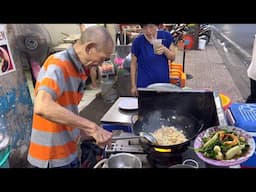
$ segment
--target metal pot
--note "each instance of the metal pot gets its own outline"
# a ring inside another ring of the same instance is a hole
[[[194,139],[202,129],[204,125],[202,121],[200,121],[190,114],[180,113],[174,110],[164,109],[162,110],[158,110],[151,112],[148,113],[144,116],[139,116],[137,121],[133,124],[133,130],[136,135],[137,135],[141,132],[152,133],[157,130],[161,128],[163,124],[163,126],[174,126],[178,131],[182,131],[188,140],[182,143],[173,145],[155,145],[148,143],[146,143],[152,147],[165,149],[169,149],[174,152],[175,151],[179,151],[186,150],[187,148],[190,144],[190,140]]]
[[[94,167],[95,168],[142,168],[142,163],[140,159],[136,156],[132,154],[128,153],[119,153],[111,155],[108,159],[103,159],[98,162]]]
[[[147,88],[161,91],[171,90],[176,89],[182,89],[176,85],[169,83],[153,83],[155,84],[151,84],[147,86]]]
[[[178,164],[170,166],[169,168],[199,168],[198,162],[192,159],[186,159],[182,164]]]

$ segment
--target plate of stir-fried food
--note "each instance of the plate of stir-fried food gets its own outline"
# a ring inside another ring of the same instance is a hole
[[[255,153],[255,142],[253,138],[249,133],[242,129],[237,127],[231,126],[216,126],[207,129],[200,133],[196,138],[194,144],[194,149],[199,158],[209,164],[217,166],[226,167],[236,165],[238,165],[247,160]]]

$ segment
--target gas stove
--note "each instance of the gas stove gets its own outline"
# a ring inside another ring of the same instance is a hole
[[[105,153],[108,154],[119,153],[123,152],[130,153],[139,154],[143,154],[145,153],[141,140],[137,139],[122,139],[124,140],[119,140],[113,141],[111,145],[109,146],[107,145],[105,149]],[[116,131],[112,131],[113,135],[117,136],[124,137],[134,136],[135,134],[122,131],[118,130],[114,130]]]
[[[126,153],[131,153],[137,156],[141,159],[143,167],[144,168],[167,168],[173,165],[180,164],[182,164],[183,161],[187,159],[192,159],[198,162],[200,168],[208,167],[207,166],[204,162],[199,159],[193,150],[189,148],[185,151],[178,152],[174,153],[166,151],[161,151],[161,149],[157,148],[151,148],[145,147],[148,145],[146,145],[138,139],[128,139],[124,140],[118,140],[114,142],[109,146],[106,146],[105,151],[105,155],[107,159],[111,154],[121,153],[125,152]],[[133,133],[122,132],[123,133],[119,134],[123,136],[134,135]]]

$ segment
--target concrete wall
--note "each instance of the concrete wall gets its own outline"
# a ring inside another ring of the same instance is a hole
[[[62,39],[66,36],[61,33],[72,34],[76,34],[80,33],[80,31],[79,24],[43,24],[43,26],[47,29],[51,36],[53,45],[58,45],[56,44],[61,43]],[[115,35],[115,31],[114,26],[113,24],[107,24],[107,28],[108,28],[114,40]]]
[[[80,33],[79,24],[43,24],[46,28],[50,34],[51,36],[53,45],[56,45],[61,42],[65,35],[62,34],[62,32],[68,34],[75,34]]]
[[[22,63],[26,61],[16,48],[14,31],[11,24],[7,26],[7,36],[15,66],[16,70],[7,74],[0,76],[0,108],[1,128],[6,129],[10,139],[11,152],[9,157],[9,161],[10,167],[26,167],[28,164],[26,159],[31,130],[32,117],[33,107],[23,68]]]
[[[115,29],[115,24],[106,24],[107,29],[108,29],[111,34],[112,37],[115,43],[115,32],[116,34]]]

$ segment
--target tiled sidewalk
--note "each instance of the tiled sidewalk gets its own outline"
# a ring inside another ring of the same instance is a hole
[[[226,95],[230,98],[232,102],[244,102],[243,98],[240,92],[234,82],[229,72],[226,68],[224,62],[213,43],[214,42],[210,42],[204,50],[186,50],[185,55],[185,64],[184,62],[185,73],[191,74],[194,78],[186,80],[186,86],[195,89],[208,88],[218,92]],[[183,50],[178,50],[177,53],[176,62],[183,63]]]

